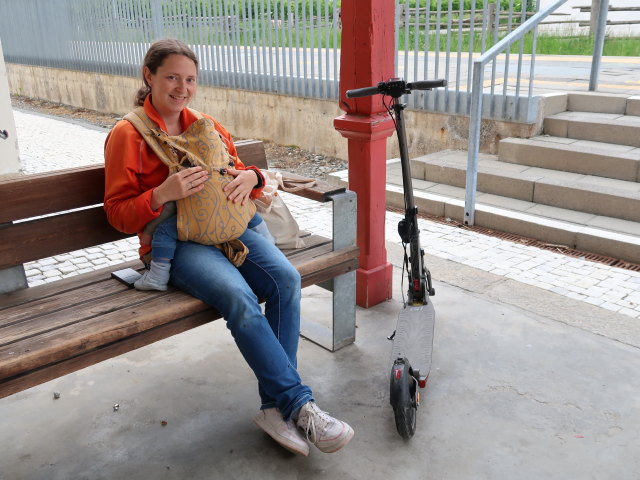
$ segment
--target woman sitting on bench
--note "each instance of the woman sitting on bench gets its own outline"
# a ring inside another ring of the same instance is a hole
[[[192,241],[178,241],[170,270],[170,283],[213,307],[224,317],[238,347],[258,380],[261,410],[254,418],[255,423],[285,448],[302,455],[309,454],[308,440],[324,452],[334,452],[345,446],[353,436],[353,428],[320,410],[315,404],[311,389],[302,382],[297,371],[297,353],[300,322],[300,275],[277,247],[263,236],[249,228],[237,238],[249,251],[237,268],[221,248]],[[201,166],[181,169],[169,176],[169,168],[129,120],[120,120],[112,130],[105,144],[105,208],[110,223],[120,231],[139,234],[141,241],[140,258],[147,258],[151,250],[150,239],[143,233],[147,224],[161,215],[164,203],[185,199],[202,189],[211,175]],[[198,60],[192,50],[179,40],[161,40],[151,46],[144,59],[143,72],[144,85],[137,94],[137,105],[143,107],[145,116],[168,136],[179,136],[199,119],[187,106],[196,92]],[[229,173],[235,177],[224,190],[231,201],[245,203],[258,193],[259,177],[251,167],[244,167],[238,160]],[[214,120],[215,133],[223,140],[230,156],[235,157],[235,148],[228,132]],[[257,298],[267,298],[263,315]]]

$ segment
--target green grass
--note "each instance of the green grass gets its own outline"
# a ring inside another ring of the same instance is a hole
[[[539,34],[537,40],[536,53],[541,54],[568,55],[593,55],[594,38],[587,35],[560,35]],[[640,56],[640,37],[610,37],[605,39],[603,55],[608,56]],[[470,37],[468,33],[463,33],[459,39],[458,34],[452,31],[449,48],[453,52],[457,51],[459,40],[462,44],[461,51],[468,52]],[[523,49],[524,53],[532,53],[533,34],[525,35]],[[424,51],[427,44],[424,33],[420,30],[417,42],[419,51]],[[482,52],[481,35],[475,35],[473,41],[473,52]],[[428,51],[436,51],[436,33],[429,34]],[[416,43],[414,35],[414,28],[410,26],[408,44],[409,50],[413,50]],[[439,38],[439,51],[446,51],[447,38],[446,34],[441,34]],[[402,51],[405,47],[406,35],[404,28],[399,34],[399,47]],[[485,43],[485,51],[495,43],[492,35],[489,35]],[[511,52],[518,53],[520,46],[520,42],[511,46]],[[503,38],[504,34],[498,38]]]
[[[594,38],[585,35],[564,37],[549,36],[538,36],[536,52],[540,54],[571,55],[593,55]],[[605,39],[603,50],[603,55],[608,56],[640,56],[640,38],[636,37],[611,37]]]

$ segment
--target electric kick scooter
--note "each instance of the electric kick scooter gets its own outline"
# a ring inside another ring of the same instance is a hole
[[[405,251],[403,270],[406,268],[408,283],[407,298],[399,315],[394,333],[388,338],[393,341],[390,382],[390,402],[394,412],[396,428],[401,436],[406,439],[411,438],[415,432],[417,407],[420,402],[420,388],[425,388],[431,366],[435,312],[432,301],[428,297],[435,295],[430,273],[424,263],[424,251],[420,245],[417,211],[414,200],[403,114],[406,104],[399,102],[400,97],[415,90],[429,90],[447,85],[445,80],[421,81],[408,83],[397,77],[381,83],[375,86],[346,91],[347,98],[356,98],[380,94],[391,99],[389,104],[384,104],[394,122],[399,144],[405,204],[405,215],[398,225],[398,231]],[[407,244],[410,248],[407,256]]]

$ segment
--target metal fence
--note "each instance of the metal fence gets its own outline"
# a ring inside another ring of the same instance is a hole
[[[278,0],[22,0],[0,0],[0,32],[6,61],[10,62],[132,76],[138,76],[145,51],[156,38],[176,37],[190,44],[200,60],[200,82],[205,84],[320,98],[337,98],[340,30],[338,2],[333,0],[309,0],[298,2]]]
[[[396,70],[402,77],[412,80],[443,78],[448,80],[447,88],[411,96],[408,100],[410,107],[455,114],[469,115],[471,111],[472,68],[473,58],[481,55],[523,23],[538,10],[538,2],[534,0],[474,0],[468,1],[438,0],[416,0],[416,7],[406,8],[400,0],[396,0],[396,25],[403,28],[396,28]],[[487,67],[491,72],[484,86],[483,118],[489,118],[528,123],[534,121],[537,113],[535,102],[531,102],[533,71],[535,60],[535,31],[527,38],[520,41],[515,52],[508,50],[494,59]]]
[[[340,35],[340,0],[20,0],[0,0],[0,34],[6,61],[137,77],[145,51],[154,39],[169,37],[180,38],[193,48],[200,60],[200,83],[211,85],[317,98],[338,98]],[[414,0],[414,8],[403,8],[409,0],[396,0],[396,73],[408,80],[446,78],[449,86],[444,90],[415,95],[408,99],[410,107],[448,113],[469,115],[471,109],[472,60],[497,42],[524,21],[537,8],[531,0]],[[535,117],[535,102],[530,102],[534,54],[525,54],[522,42],[517,53],[506,52],[493,61],[483,104],[483,117],[528,122]]]

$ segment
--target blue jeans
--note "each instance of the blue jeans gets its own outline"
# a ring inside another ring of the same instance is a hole
[[[152,243],[152,255],[154,259],[173,259],[178,240],[177,229],[177,217],[174,215],[159,223],[153,234]],[[273,243],[275,242],[266,225],[262,217],[257,212],[248,224],[247,229],[251,229],[264,236]]]
[[[302,383],[297,370],[297,353],[300,324],[300,306],[301,290],[300,275],[278,248],[263,236],[250,228],[239,239],[248,247],[249,252],[245,261],[239,268],[235,267],[218,248],[190,242],[177,242],[170,281],[173,285],[212,306],[223,316],[240,351],[258,379],[258,386],[262,409],[277,407],[287,421],[293,412],[309,401],[313,400],[311,389]],[[264,316],[257,298],[266,298]]]

